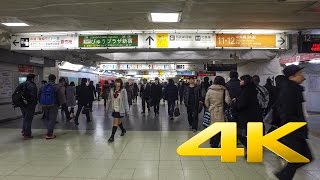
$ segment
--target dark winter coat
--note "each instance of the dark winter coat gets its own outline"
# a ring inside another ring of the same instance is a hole
[[[149,83],[145,84],[142,84],[140,90],[140,97],[145,99],[149,99],[151,95],[151,87]]]
[[[276,96],[276,87],[271,85],[265,85],[264,87],[266,88],[269,94],[269,99],[268,108],[269,108],[274,104],[276,99],[275,100]]]
[[[87,105],[89,103],[90,99],[90,94],[91,92],[89,87],[87,86],[85,85],[87,84],[83,84],[79,86],[78,86],[77,90],[78,104],[79,105]]]
[[[26,98],[28,104],[27,105],[27,107],[29,107],[33,108],[37,105],[38,89],[35,83],[30,81],[27,81],[21,84],[21,87],[22,85],[25,89],[26,95],[25,94]]]
[[[277,108],[279,113],[280,119],[280,126],[281,126],[289,122],[306,122],[303,109],[303,105],[302,105],[304,101],[303,94],[304,88],[300,85],[294,82],[289,80],[285,80],[281,86],[281,87],[278,99],[278,104]],[[305,126],[286,136],[288,136],[297,138],[301,138],[305,139],[308,138],[308,130],[307,126]]]
[[[129,105],[132,105],[132,101],[133,97],[132,99],[133,95],[133,92],[130,86],[126,86],[125,88],[127,93],[127,97]]]
[[[239,97],[241,93],[240,80],[237,78],[231,78],[230,81],[229,81],[226,83],[226,87],[230,95],[231,99],[236,98],[238,98]]]
[[[155,83],[151,85],[151,97],[152,101],[160,101],[162,97],[162,86],[160,84],[156,85]]]
[[[90,85],[88,86],[89,90],[89,99],[90,101],[94,101],[94,99],[96,96],[96,90],[94,86],[95,85]]]
[[[239,127],[243,129],[247,126],[247,122],[262,122],[262,120],[263,120],[261,111],[259,107],[259,104],[257,96],[257,91],[255,85],[251,84],[243,87],[242,88],[240,96],[237,99],[238,120],[238,123]]]
[[[139,87],[137,85],[133,85],[133,95],[134,97],[138,96],[139,91]]]
[[[202,96],[201,91],[199,86],[195,86],[194,88],[196,89],[194,89],[195,93],[195,103],[194,110],[197,111],[199,110],[200,101],[202,100]],[[190,86],[186,86],[185,88],[184,95],[184,103],[187,107],[189,103],[189,94]]]
[[[104,84],[103,87],[101,97],[104,99],[108,99],[110,92],[111,88],[109,84]]]
[[[169,101],[178,100],[178,89],[176,85],[172,84],[169,84],[165,87],[164,92],[164,99],[168,100]]]

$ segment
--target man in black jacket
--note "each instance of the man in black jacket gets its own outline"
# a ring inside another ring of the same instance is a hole
[[[37,103],[37,87],[35,83],[34,82],[35,75],[33,74],[29,74],[28,73],[26,82],[23,83],[19,85],[23,90],[26,101],[27,102],[25,106],[20,108],[23,116],[23,122],[22,133],[24,137],[25,140],[31,139],[33,138],[31,130],[32,122],[34,116],[35,110]]]
[[[202,106],[203,104],[202,99],[202,95],[200,89],[200,87],[195,84],[195,79],[192,77],[190,77],[189,81],[189,85],[185,87],[184,102],[186,107],[187,107],[188,118],[189,126],[190,131],[192,128],[193,132],[196,132],[198,129],[198,123],[199,117],[198,119],[199,113],[199,106]]]
[[[302,70],[299,66],[294,65],[290,65],[285,68],[283,72],[286,78],[282,83],[279,96],[279,102],[278,107],[281,123],[280,121],[280,126],[284,125],[290,122],[306,122],[304,114],[303,107],[302,103],[304,102],[303,94],[304,88],[300,85],[305,79]],[[305,126],[280,139],[282,143],[286,145],[293,150],[307,158],[312,162],[312,156],[311,151],[308,144],[306,140],[308,137],[308,130],[307,126]],[[297,169],[305,165],[305,163],[287,163],[287,165],[279,172],[275,174],[278,179],[283,180],[292,180]]]
[[[236,71],[231,71],[230,74],[230,80],[226,83],[226,87],[230,95],[231,100],[232,99],[236,99],[240,96],[241,92],[240,82],[238,72]],[[228,107],[225,108],[228,108],[228,113],[227,115],[228,121],[237,122],[238,117],[236,116],[238,115],[237,110],[235,103],[230,103],[232,104]]]
[[[165,98],[168,102],[168,114],[171,120],[175,119],[174,118],[174,113],[176,100],[178,100],[178,87],[174,84],[174,80],[173,79],[169,79],[168,81],[168,85],[165,87],[164,94],[164,100]]]
[[[86,108],[87,109],[85,115],[86,113],[87,122],[88,122],[92,121],[90,120],[89,109],[88,111],[90,100],[90,92],[91,94],[89,87],[85,84],[87,83],[87,79],[86,78],[82,78],[81,83],[77,91],[78,103],[78,107],[76,115],[75,120],[74,119],[76,125],[79,125],[78,119],[80,114],[82,110],[82,109]]]
[[[151,87],[149,83],[148,83],[146,79],[143,79],[143,83],[140,88],[140,96],[142,99],[142,114],[146,113],[145,112],[146,104],[147,102],[147,106],[149,112],[150,110],[150,106],[149,101],[151,93]]]
[[[154,82],[151,86],[151,99],[154,107],[154,111],[155,115],[159,115],[159,107],[160,101],[162,97],[162,87],[159,81],[159,78],[155,78],[155,84]]]

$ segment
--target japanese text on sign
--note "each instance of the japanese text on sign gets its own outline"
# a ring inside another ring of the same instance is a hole
[[[138,35],[98,35],[94,36],[79,36],[79,47],[137,47],[138,45]]]

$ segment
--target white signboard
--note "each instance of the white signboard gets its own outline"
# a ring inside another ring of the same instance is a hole
[[[76,49],[78,46],[78,37],[75,35],[71,35],[47,36],[48,35],[40,36],[24,35],[21,35],[17,36],[12,36],[11,39],[11,50],[57,50]]]
[[[2,71],[0,74],[0,98],[7,98],[11,97],[11,96],[13,93],[13,76],[12,72],[6,71]]]
[[[146,48],[193,48],[197,49],[198,48],[202,49],[215,48],[214,34],[182,34],[162,33],[157,33],[155,34],[144,34],[144,43],[143,47]]]

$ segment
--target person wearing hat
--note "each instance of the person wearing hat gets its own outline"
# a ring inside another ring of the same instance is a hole
[[[155,77],[155,81],[156,82],[152,83],[151,88],[151,100],[154,107],[154,111],[155,115],[159,115],[159,107],[160,101],[162,97],[162,87],[159,81],[159,80],[158,76],[156,79]]]
[[[280,126],[284,125],[290,122],[307,122],[304,115],[303,104],[304,100],[303,95],[304,87],[300,85],[305,79],[304,74],[303,76],[302,68],[296,65],[291,65],[286,67],[283,71],[285,78],[281,84],[281,87],[278,98],[279,103],[277,108],[278,108],[280,119]],[[306,140],[308,137],[308,128],[309,127],[305,126],[295,131],[280,139],[282,143],[298,153],[312,161],[313,157],[309,146]],[[280,171],[274,174],[279,180],[289,180],[293,179],[297,169],[307,164],[305,163],[289,163]]]
[[[37,104],[37,92],[38,90],[36,84],[34,83],[35,75],[33,74],[29,74],[28,73],[26,82],[23,83],[19,85],[23,90],[23,94],[26,101],[26,102],[25,106],[21,107],[21,111],[23,116],[23,121],[22,134],[25,140],[31,139],[33,138],[31,130],[32,122],[35,113],[35,109]]]

